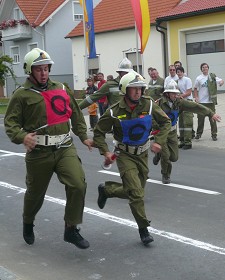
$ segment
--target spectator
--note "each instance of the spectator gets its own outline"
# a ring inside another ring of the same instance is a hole
[[[176,69],[174,65],[170,65],[169,68],[169,74],[165,79],[164,84],[164,88],[166,88],[168,83],[172,80],[177,81],[178,79],[178,77],[176,73]]]
[[[113,75],[108,75],[107,77],[107,81],[113,80],[114,79]]]
[[[157,69],[153,68],[151,68],[151,70],[150,75],[151,79],[149,83],[148,88],[145,92],[145,95],[149,96],[153,99],[156,100],[162,97],[162,94],[164,90],[164,79],[160,77],[158,72]]]
[[[222,86],[224,83],[224,81],[213,73],[209,73],[209,65],[206,63],[201,63],[200,67],[202,74],[197,77],[195,81],[194,88],[194,93],[195,101],[209,108],[214,112],[216,112],[215,105],[217,105],[217,85]],[[198,115],[198,126],[195,139],[200,139],[204,129],[204,124],[205,116]],[[209,119],[211,128],[211,136],[213,141],[217,141],[217,124],[211,119]]]
[[[90,123],[90,129],[92,132],[94,128],[98,121],[98,114],[97,110],[98,106],[97,103],[93,102],[95,103],[92,103],[92,104],[88,106],[89,119]]]
[[[94,92],[98,90],[98,89],[94,84],[94,79],[92,77],[88,77],[90,78],[87,78],[87,83],[86,94],[89,95],[93,94]]]
[[[99,110],[100,116],[102,116],[108,107],[108,103],[107,98],[108,97],[104,96],[98,100]],[[98,88],[99,90],[102,86],[102,85],[106,83],[106,80],[104,78],[104,74],[99,72],[97,75],[98,81],[99,81],[98,84]]]

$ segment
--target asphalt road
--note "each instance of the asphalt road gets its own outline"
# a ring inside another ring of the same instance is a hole
[[[24,152],[23,146],[10,143],[4,132],[2,118],[0,121],[0,279],[47,280],[87,280],[91,279],[112,280],[122,279],[157,280],[206,280],[225,279],[225,195],[224,180],[225,150],[194,145],[192,150],[181,151],[179,161],[173,165],[172,184],[162,186],[159,166],[155,166],[151,163],[152,154],[149,161],[150,165],[149,180],[146,185],[146,211],[149,218],[152,222],[150,230],[155,240],[149,247],[143,246],[140,241],[137,229],[126,200],[108,199],[105,209],[99,210],[96,203],[97,197],[97,187],[100,182],[107,180],[121,181],[115,164],[107,174],[101,167],[102,158],[95,149],[92,153],[75,138],[75,142],[85,170],[88,185],[84,218],[80,233],[92,244],[88,250],[81,250],[63,241],[65,193],[64,188],[58,181],[56,176],[53,177],[48,190],[45,202],[35,221],[35,229],[36,240],[33,246],[26,245],[22,237],[22,217],[23,197],[25,189],[25,175]],[[112,139],[109,134],[108,141],[112,144]]]

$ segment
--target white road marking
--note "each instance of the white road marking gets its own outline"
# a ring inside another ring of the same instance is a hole
[[[198,240],[196,240],[183,236],[173,233],[160,230],[150,227],[149,228],[149,232],[156,235],[178,242],[186,244],[209,251],[222,255],[225,255],[225,248],[219,247],[212,244],[203,242]],[[99,211],[89,208],[85,207],[84,212],[94,216],[123,225],[137,229],[137,224],[134,222],[130,220],[121,218]],[[16,191],[17,191],[18,194],[23,193],[25,193],[26,190],[17,186],[12,185],[8,183],[0,181],[0,186],[9,189]],[[57,198],[56,198],[46,195],[45,198],[46,201],[52,202],[60,205],[65,206],[66,202],[67,201]]]
[[[155,180],[151,179],[148,179],[147,182],[150,182],[155,184],[159,184],[165,186],[177,188],[184,189],[186,190],[198,192],[207,194],[216,195],[220,195],[221,193],[209,190],[197,188],[192,187],[183,185],[175,184],[172,183],[168,184],[164,184],[160,181]],[[105,170],[99,170],[98,172],[107,174],[115,176],[120,176],[120,174],[119,173]]]
[[[4,150],[0,150],[0,153],[3,153],[3,155],[1,155],[2,157],[7,156],[16,156],[25,157],[25,153],[17,153]]]
[[[148,178],[147,182],[163,185],[169,187],[178,188],[191,191],[203,193],[213,195],[220,195],[221,193],[209,190],[199,188],[195,188],[190,186],[181,185],[172,183],[168,184],[162,184],[162,182],[157,180],[149,179]],[[0,153],[3,153],[3,155],[0,155],[0,157],[15,156],[25,157],[26,154],[24,153],[17,153],[4,150],[0,150]],[[98,172],[107,174],[115,176],[120,176],[119,173],[106,170],[99,170]]]

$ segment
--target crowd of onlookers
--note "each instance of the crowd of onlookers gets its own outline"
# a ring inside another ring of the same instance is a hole
[[[103,97],[98,100],[99,101],[92,103],[89,107],[88,105],[88,110],[90,121],[90,130],[92,131],[98,121],[98,108],[100,116],[102,116],[108,107],[108,101],[106,96]],[[90,95],[92,94],[99,89],[100,89],[103,84],[107,82],[105,81],[113,80],[113,75],[109,75],[107,76],[107,80],[104,79],[104,74],[100,72],[98,74],[94,74],[91,76],[87,78],[87,82],[86,95]]]
[[[187,100],[191,102],[197,102],[209,108],[215,113],[215,106],[217,103],[216,97],[217,85],[222,86],[224,81],[213,73],[209,73],[209,65],[203,62],[200,66],[201,73],[193,83],[185,71],[180,61],[175,61],[174,64],[169,65],[168,70],[168,75],[165,79],[160,76],[156,68],[152,67],[148,67],[148,73],[150,77],[150,82],[148,83],[148,87],[145,91],[145,95],[150,97],[156,101],[161,98],[166,87],[170,83],[171,79],[177,83],[180,93],[179,97]],[[186,149],[192,149],[192,138],[200,139],[203,133],[205,117],[199,114],[197,115],[198,119],[198,126],[195,132],[193,125],[193,113],[184,111],[179,116],[179,137],[180,141],[179,148]],[[87,108],[90,116],[90,130],[93,130],[99,118],[98,111],[101,117],[109,106],[109,105],[106,95],[93,103]],[[90,95],[101,88],[103,84],[110,80],[114,80],[112,75],[108,75],[106,81],[103,73],[99,72],[100,73],[94,74],[87,79],[86,95]],[[211,134],[213,142],[217,140],[217,123],[209,119],[211,127]]]
[[[180,91],[180,98],[184,98],[191,102],[196,102],[205,106],[215,112],[215,105],[217,105],[217,85],[221,87],[224,83],[224,81],[213,73],[209,73],[209,66],[207,63],[203,63],[199,66],[202,73],[195,79],[194,84],[192,81],[187,75],[180,61],[175,61],[174,64],[168,66],[169,75],[164,79],[159,76],[157,69],[152,67],[148,68],[148,73],[150,77],[150,80],[148,88],[145,93],[155,100],[159,99],[162,97],[164,90],[171,80],[177,81],[176,82]],[[184,111],[179,116],[179,127],[180,141],[179,148],[188,149],[192,148],[192,138],[200,139],[203,133],[205,116],[198,114],[198,126],[196,131],[194,131],[193,126],[193,113]],[[211,128],[211,135],[213,141],[217,141],[217,124],[213,120],[209,119]]]

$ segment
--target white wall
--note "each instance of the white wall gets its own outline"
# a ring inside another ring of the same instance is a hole
[[[96,51],[100,56],[100,71],[104,73],[105,77],[111,73],[115,78],[117,75],[116,70],[120,61],[123,59],[123,52],[131,48],[136,50],[136,38],[134,29],[130,30],[127,30],[103,33],[95,35]],[[161,33],[156,31],[155,27],[151,27],[151,32],[149,40],[143,55],[144,67],[144,75],[147,81],[149,81],[149,77],[147,73],[148,67],[153,67],[157,68],[161,76],[163,76],[163,58],[161,37]],[[76,38],[71,38],[72,46],[73,63],[74,85],[74,89],[78,89],[86,88],[85,75],[85,69],[84,56],[85,50],[83,37]]]

